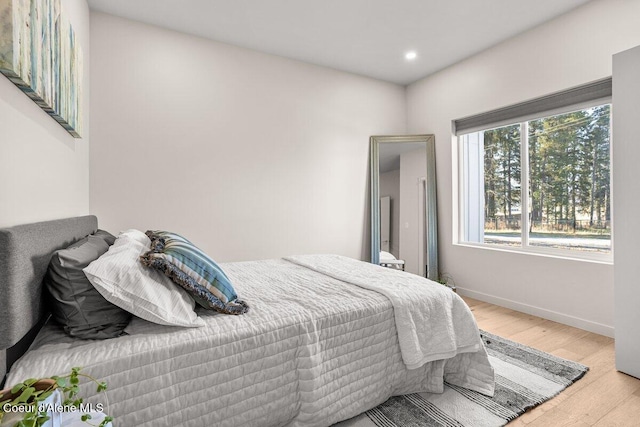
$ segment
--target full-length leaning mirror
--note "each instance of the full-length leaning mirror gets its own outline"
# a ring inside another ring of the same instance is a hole
[[[435,140],[433,135],[410,135],[408,136],[374,136],[370,137],[371,203],[371,262],[392,268],[396,268],[434,280],[438,279],[436,180],[435,165]]]

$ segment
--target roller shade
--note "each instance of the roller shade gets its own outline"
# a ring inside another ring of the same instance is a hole
[[[454,134],[459,135],[475,131],[532,119],[539,117],[544,113],[555,113],[572,106],[578,106],[598,100],[610,99],[612,94],[612,79],[609,77],[576,87],[510,106],[453,121]]]

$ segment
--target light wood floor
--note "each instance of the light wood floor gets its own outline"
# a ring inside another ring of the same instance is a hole
[[[509,427],[523,426],[538,427],[574,426],[619,427],[640,426],[640,380],[616,371],[614,357],[614,340],[610,338],[575,328],[466,297],[463,297],[472,310],[481,329],[564,358],[579,362],[590,368],[586,375],[559,395],[530,411],[508,424]]]

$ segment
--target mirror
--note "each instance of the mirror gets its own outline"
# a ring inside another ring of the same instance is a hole
[[[396,268],[434,280],[438,280],[436,179],[435,168],[435,139],[433,135],[413,135],[411,136],[374,136],[370,137],[371,203],[371,262],[392,268]]]

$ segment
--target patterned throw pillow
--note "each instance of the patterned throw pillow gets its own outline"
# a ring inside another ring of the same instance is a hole
[[[188,291],[198,304],[205,308],[228,314],[242,314],[247,312],[249,307],[245,302],[237,299],[237,295],[229,279],[220,267],[207,255],[185,238],[175,233],[164,231],[154,231],[150,230],[145,233],[151,239],[151,250],[140,257],[142,264],[160,270],[177,284]]]

